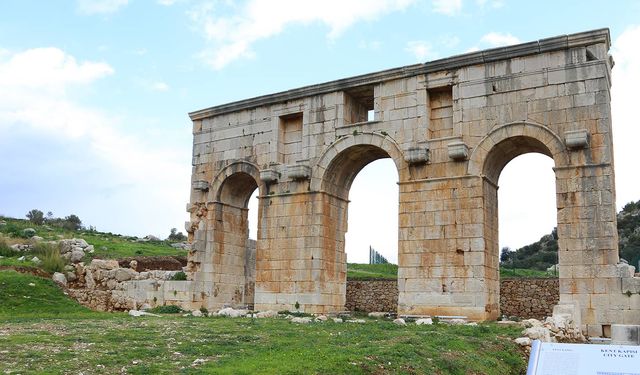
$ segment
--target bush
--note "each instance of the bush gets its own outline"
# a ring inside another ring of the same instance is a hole
[[[64,220],[63,226],[65,229],[75,231],[81,229],[82,225],[82,223],[80,219],[77,215],[71,214],[73,215],[66,216]]]
[[[178,306],[172,305],[167,305],[165,306],[157,306],[147,311],[149,312],[159,314],[177,314],[182,313],[185,311],[183,309]]]
[[[171,279],[171,280],[176,281],[186,281],[187,279],[187,277],[185,273],[181,271],[180,271],[173,275],[173,276]]]
[[[42,262],[41,264],[41,268],[50,273],[63,272],[65,267],[68,261],[62,257],[57,246],[53,244],[40,242],[35,244],[32,251],[33,255],[37,256]]]
[[[168,241],[179,242],[186,241],[187,239],[187,237],[181,232],[177,232],[177,230],[176,228],[172,228],[170,232],[170,234],[167,239]]]
[[[31,209],[26,215],[27,218],[34,224],[38,225],[42,225],[44,222],[44,214],[42,211],[35,209]]]
[[[4,237],[0,236],[0,256],[11,257],[16,255],[16,252],[9,246]]]

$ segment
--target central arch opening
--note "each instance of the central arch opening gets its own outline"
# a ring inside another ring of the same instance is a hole
[[[339,208],[336,223],[336,252],[341,263],[338,267],[344,270],[339,277],[342,283],[348,282],[345,292],[345,306],[348,310],[373,311],[396,311],[397,300],[390,296],[388,301],[364,301],[355,300],[354,285],[358,283],[359,295],[370,294],[361,288],[372,288],[376,280],[391,279],[397,285],[396,277],[397,269],[392,265],[372,265],[370,254],[378,254],[372,258],[380,263],[384,258],[390,263],[397,263],[398,251],[398,208],[399,190],[397,182],[399,178],[396,164],[387,151],[377,146],[369,145],[356,145],[339,152],[330,164],[325,175],[323,189],[337,198]],[[370,306],[381,306],[374,309]]]

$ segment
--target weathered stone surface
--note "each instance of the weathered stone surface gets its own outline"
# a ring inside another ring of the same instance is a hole
[[[57,272],[55,272],[52,276],[53,281],[63,286],[67,286],[67,280],[64,274]]]
[[[633,325],[613,324],[611,327],[611,343],[617,345],[640,345],[640,325]]]
[[[81,262],[84,256],[84,251],[80,249],[75,249],[71,251],[70,259],[69,259],[72,263],[76,263]]]
[[[508,317],[531,318],[541,319],[552,314],[553,308],[559,301],[559,279],[547,278],[545,279],[504,279],[500,281],[500,309],[502,315]]]
[[[386,312],[395,312],[397,308],[398,294],[398,284],[396,280],[377,280],[361,281],[349,280],[347,283],[345,308],[350,311],[360,311],[380,314],[382,318]]]
[[[118,268],[119,266],[118,262],[115,260],[111,260],[93,259],[91,262],[91,267],[92,267],[96,269],[101,269],[110,270]]]

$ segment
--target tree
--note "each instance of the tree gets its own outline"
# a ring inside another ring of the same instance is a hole
[[[63,225],[64,228],[70,230],[79,230],[81,227],[82,222],[78,216],[74,214],[65,217]]]
[[[26,215],[27,218],[34,224],[38,225],[42,225],[44,222],[44,216],[43,212],[37,209],[31,209]]]
[[[500,262],[503,263],[509,262],[512,259],[513,253],[509,247],[503,247],[501,250],[500,258]]]
[[[170,241],[174,241],[181,242],[179,241],[184,241],[188,238],[181,232],[177,232],[177,229],[175,228],[171,228],[170,235],[168,236],[168,240]]]

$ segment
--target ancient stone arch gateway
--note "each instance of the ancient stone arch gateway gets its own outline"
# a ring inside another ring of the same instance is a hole
[[[347,227],[348,192],[356,174],[373,159],[392,158],[399,175],[399,247],[398,313],[421,315],[463,315],[475,320],[494,319],[499,315],[498,231],[497,194],[499,173],[510,160],[523,153],[536,152],[552,157],[555,165],[558,223],[561,303],[576,302],[582,312],[582,322],[591,334],[600,334],[611,323],[640,323],[640,301],[622,293],[640,287],[631,267],[618,264],[610,93],[612,59],[609,55],[609,30],[602,29],[467,54],[306,87],[191,112],[194,138],[189,233],[194,245],[189,257],[189,303],[215,309],[225,304],[247,304],[259,309],[291,310],[297,305],[306,312],[344,311],[346,276],[344,238]],[[247,204],[254,189],[259,189],[258,242],[248,241]]]

